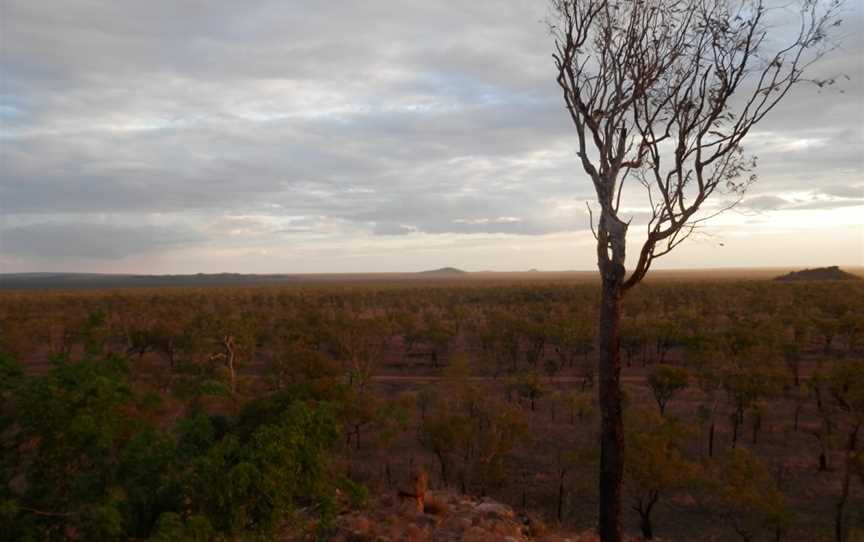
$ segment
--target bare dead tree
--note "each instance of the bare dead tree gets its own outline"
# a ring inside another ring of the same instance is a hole
[[[600,537],[604,542],[621,541],[621,484],[623,469],[623,432],[620,382],[619,327],[623,294],[641,281],[655,260],[671,251],[689,237],[701,223],[737,203],[754,178],[755,158],[743,154],[742,141],[753,128],[788,95],[790,88],[806,81],[805,70],[832,48],[828,37],[843,0],[797,0],[797,5],[771,8],[762,0],[551,0],[550,28],[555,40],[554,60],[566,107],[577,133],[579,159],[595,190],[599,213],[591,218],[602,282],[602,298],[599,332],[600,376],[599,399],[602,415],[599,518]],[[633,184],[642,198],[634,205],[648,208],[647,238],[638,250],[638,260],[628,277],[625,267],[627,237],[630,221],[623,194]],[[780,25],[779,18],[795,13],[795,28]],[[721,205],[704,205],[711,197],[726,195]],[[823,86],[834,80],[811,81]]]

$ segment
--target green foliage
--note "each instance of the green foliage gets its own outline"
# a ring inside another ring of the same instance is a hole
[[[124,409],[133,407],[133,396],[126,382],[127,367],[122,359],[112,356],[72,363],[62,356],[55,359],[54,371],[43,377],[26,379],[13,395],[18,429],[16,441],[30,444],[29,448],[8,450],[16,456],[19,465],[26,465],[26,490],[19,496],[22,511],[25,507],[45,512],[36,522],[47,526],[62,518],[64,526],[103,540],[116,539],[122,531],[120,510],[121,498],[116,473],[116,453],[131,425],[123,414]]]
[[[446,486],[449,482],[449,474],[452,468],[452,454],[469,440],[471,435],[471,422],[467,416],[445,412],[440,412],[433,416],[428,416],[422,428],[420,440],[422,445],[434,453],[439,461],[442,481]]]
[[[838,362],[832,369],[828,377],[828,386],[832,397],[837,404],[838,408],[852,415],[859,424],[864,424],[864,361],[857,360],[853,361]]]
[[[683,453],[688,431],[681,423],[664,419],[652,412],[640,411],[632,413],[628,418],[627,443],[627,483],[635,494],[641,495],[675,489],[682,487],[695,476],[697,465],[686,459]]]
[[[647,378],[647,382],[658,405],[661,416],[665,414],[665,409],[668,401],[687,386],[689,377],[689,373],[686,369],[678,367],[666,365],[657,365],[650,373]]]
[[[520,375],[513,383],[514,389],[520,397],[528,401],[532,411],[535,410],[535,402],[542,397],[545,391],[539,378],[535,373],[524,375]]]
[[[654,507],[664,496],[673,491],[682,489],[697,478],[699,471],[697,464],[687,459],[683,453],[687,432],[681,423],[665,419],[653,412],[636,411],[628,419],[625,473],[625,485],[632,496],[633,508],[640,516],[643,534],[647,540],[652,537],[652,514]]]
[[[6,405],[10,392],[20,383],[23,373],[20,365],[13,360],[12,357],[0,350],[0,432],[4,431],[8,424],[12,422],[12,418],[6,412]]]
[[[277,356],[270,364],[267,369],[267,376],[274,390],[281,390],[292,384],[328,379],[335,380],[338,374],[338,369],[329,357],[321,351],[315,350],[299,343],[291,343],[279,351]]]
[[[45,375],[4,381],[14,415],[13,443],[0,449],[0,528],[6,537],[23,540],[113,540],[142,539],[191,541],[266,536],[285,522],[301,507],[318,520],[319,535],[331,527],[337,486],[348,490],[355,501],[363,501],[363,490],[336,477],[329,461],[330,449],[340,436],[331,405],[311,399],[312,393],[276,396],[251,402],[236,419],[195,414],[180,420],[174,428],[160,429],[147,422],[148,396],[135,394],[128,380],[128,367],[122,358],[106,354],[72,362],[63,355],[54,360],[54,369]],[[0,369],[5,374],[18,374],[9,360],[3,360]]]
[[[236,434],[230,433],[217,441],[201,455],[193,459],[185,480],[184,494],[193,512],[208,518],[216,530],[234,535],[250,531],[271,532],[287,512],[300,504],[326,508],[331,482],[327,470],[325,447],[334,441],[337,435],[335,423],[331,415],[322,410],[312,409],[304,403],[294,403],[286,410],[280,423],[260,425],[244,442]]]
[[[8,392],[10,390],[18,383],[23,374],[22,370],[19,364],[13,360],[11,356],[0,351],[0,393]]]
[[[745,541],[754,539],[760,532],[782,532],[788,530],[792,520],[792,514],[781,491],[777,488],[769,470],[752,451],[741,448],[732,450],[714,474],[715,491],[719,498],[722,513],[735,532]]]
[[[472,435],[475,439],[468,445],[471,452],[469,459],[470,464],[466,467],[470,470],[468,477],[474,477],[483,489],[504,483],[508,477],[505,468],[505,462],[511,452],[519,442],[525,439],[528,431],[528,426],[519,409],[506,407],[502,405],[488,404],[480,416],[484,421],[475,424],[475,429]]]
[[[155,542],[167,542],[171,541],[186,542],[208,542],[214,538],[215,532],[209,521],[205,517],[194,515],[185,519],[179,514],[172,512],[167,512],[160,516],[155,528],[155,532],[149,539]]]

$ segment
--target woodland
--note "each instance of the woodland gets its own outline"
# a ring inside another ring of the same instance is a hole
[[[596,403],[598,289],[593,282],[543,279],[542,274],[529,280],[455,280],[213,288],[163,288],[0,292],[0,531],[10,540],[205,540],[272,539],[278,534],[326,540],[340,511],[370,506],[370,497],[389,491],[418,465],[429,472],[431,486],[500,500],[561,527],[588,530],[596,525],[599,412]],[[864,411],[864,281],[783,282],[709,279],[650,281],[633,290],[623,303],[621,343],[627,453],[623,494],[625,531],[648,540],[861,540],[864,535],[864,456],[859,443]]]

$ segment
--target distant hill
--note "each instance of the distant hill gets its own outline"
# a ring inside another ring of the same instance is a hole
[[[423,271],[418,274],[427,275],[434,275],[438,276],[451,275],[464,275],[468,272],[452,267],[444,267],[439,269]]]
[[[810,269],[805,269],[800,271],[792,272],[782,276],[777,277],[773,280],[790,282],[799,281],[813,281],[836,280],[861,280],[861,278],[850,273],[840,270],[838,266],[825,267]]]

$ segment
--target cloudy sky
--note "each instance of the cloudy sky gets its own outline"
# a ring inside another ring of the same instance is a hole
[[[592,269],[595,261],[585,208],[593,193],[574,156],[575,136],[564,113],[551,58],[552,42],[542,21],[547,12],[544,0],[408,1],[234,1],[0,0],[0,272],[75,271],[162,273],[413,271],[448,265],[473,270]],[[702,234],[657,263],[661,267],[864,265],[864,25],[860,3],[848,2],[842,47],[818,67],[821,74],[844,73],[851,78],[829,90],[799,87],[746,142],[746,150],[759,156],[759,180],[741,206],[711,222]]]

